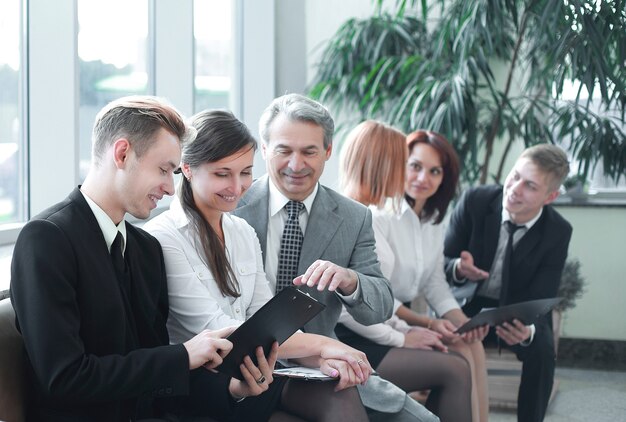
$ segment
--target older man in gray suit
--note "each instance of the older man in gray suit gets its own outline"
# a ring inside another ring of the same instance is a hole
[[[256,230],[264,257],[265,269],[270,284],[279,290],[287,283],[296,285],[326,305],[326,309],[304,327],[305,331],[332,337],[342,306],[359,322],[368,325],[385,321],[392,315],[393,298],[389,284],[381,272],[376,253],[371,213],[367,208],[318,183],[326,161],[331,157],[334,122],[327,109],[318,103],[298,94],[290,94],[275,99],[265,111],[260,120],[260,129],[262,152],[267,164],[268,174],[255,182],[241,200],[235,214],[245,219]],[[372,376],[361,393],[365,405],[380,411],[397,414],[396,420],[424,420],[428,417],[417,417],[421,410],[416,403],[405,397],[404,392],[391,384]]]

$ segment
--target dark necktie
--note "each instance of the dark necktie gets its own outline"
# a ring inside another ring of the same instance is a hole
[[[506,304],[507,298],[507,293],[509,285],[510,271],[510,263],[512,258],[513,250],[513,246],[514,234],[517,230],[526,227],[523,225],[517,225],[510,221],[506,221],[505,226],[509,234],[506,246],[505,251],[502,268],[501,283],[501,294],[500,299],[501,305]]]
[[[134,318],[131,293],[131,277],[127,267],[126,262],[122,253],[124,238],[119,230],[111,246],[111,258],[119,284],[122,298],[127,315],[126,320],[127,327],[126,338],[128,350],[131,350],[137,347],[138,332],[136,326],[136,322]]]
[[[288,215],[284,228],[281,243],[278,265],[276,280],[276,293],[280,292],[284,287],[292,286],[293,279],[297,276],[298,265],[303,239],[303,234],[299,224],[299,214],[304,207],[302,202],[290,201],[285,205]]]
[[[111,246],[111,257],[116,274],[119,282],[123,284],[125,279],[126,267],[122,251],[123,235],[118,231],[116,236]]]

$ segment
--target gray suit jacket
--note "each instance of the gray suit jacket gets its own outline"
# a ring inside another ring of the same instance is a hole
[[[310,265],[317,259],[327,260],[340,266],[354,270],[358,275],[361,292],[360,299],[353,305],[345,307],[358,322],[367,325],[382,322],[391,317],[393,310],[393,296],[388,282],[382,275],[375,250],[375,240],[371,222],[372,218],[369,210],[360,204],[320,185],[309,216],[300,257],[298,273],[303,274]],[[269,180],[267,175],[255,182],[244,196],[233,214],[243,218],[255,229],[260,242],[264,260],[266,252],[269,197]],[[318,292],[316,288],[300,287],[305,291],[326,305],[326,309],[305,326],[305,331],[335,338],[334,331],[343,303],[336,294],[328,291]]]
[[[393,312],[393,296],[388,282],[382,274],[375,250],[375,241],[370,210],[362,205],[320,185],[309,216],[301,252],[298,273],[302,275],[315,260],[322,259],[353,270],[358,274],[361,291],[360,299],[354,304],[345,308],[359,322],[366,325],[382,322],[390,318]],[[422,421],[435,421],[439,419],[409,397],[400,388],[377,376],[372,376],[365,386],[357,386],[365,406],[383,413],[378,416],[389,422]],[[243,218],[255,229],[260,242],[264,261],[266,255],[269,197],[269,179],[267,175],[255,182],[244,196],[233,214]],[[343,303],[336,294],[327,291],[319,292],[314,288],[299,287],[326,305],[326,309],[303,327],[308,332],[336,338],[334,331]]]

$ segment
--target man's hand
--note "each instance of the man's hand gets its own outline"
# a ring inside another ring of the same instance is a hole
[[[266,359],[262,346],[257,347],[256,351],[257,365],[255,365],[250,357],[246,356],[240,367],[241,372],[244,378],[244,382],[235,378],[231,378],[229,386],[229,393],[235,398],[242,398],[259,395],[266,391],[273,380],[273,373],[274,367],[278,354],[278,343],[274,342],[269,354]]]
[[[467,251],[461,251],[460,258],[456,266],[456,278],[460,280],[461,279],[466,278],[472,281],[477,281],[487,279],[490,273],[480,269],[474,265],[474,261],[473,257],[471,253]]]
[[[224,338],[229,335],[238,327],[234,326],[228,327],[213,331],[205,330],[200,333],[183,344],[186,349],[189,356],[190,369],[195,369],[204,365],[207,369],[212,369],[221,364],[224,357],[229,353],[233,346],[231,342]]]
[[[294,285],[305,285],[309,287],[317,286],[317,291],[322,291],[326,289],[331,292],[338,289],[344,296],[351,295],[357,289],[358,277],[356,273],[352,270],[341,267],[329,261],[315,260],[306,271],[303,275],[296,277],[293,281]]]
[[[523,324],[519,320],[515,319],[510,323],[506,322],[501,325],[496,326],[496,333],[506,344],[510,346],[518,344],[526,340],[531,336],[531,332],[530,328]]]
[[[447,353],[448,349],[441,341],[442,335],[434,331],[420,327],[413,327],[409,332],[405,333],[405,342],[403,347],[410,348],[428,350],[436,350]]]

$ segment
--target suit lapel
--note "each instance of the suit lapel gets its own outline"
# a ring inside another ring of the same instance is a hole
[[[485,217],[485,222],[483,235],[483,239],[486,239],[484,252],[485,254],[481,263],[484,270],[489,272],[492,265],[495,254],[500,233],[502,206],[502,196],[500,193],[490,204],[489,212]]]
[[[268,215],[269,199],[269,180],[267,174],[252,184],[245,196],[242,200],[243,204],[233,213],[243,218],[254,228],[260,243],[264,263],[265,261],[267,238]]]
[[[540,218],[531,228],[519,241],[514,249],[512,256],[512,267],[516,268],[521,261],[536,247],[541,240],[546,217],[546,213],[545,210]]]
[[[309,216],[301,252],[298,273],[303,274],[311,263],[321,257],[330,243],[343,219],[334,212],[338,205],[327,192],[323,186],[319,185],[318,192],[311,208],[311,212]]]

